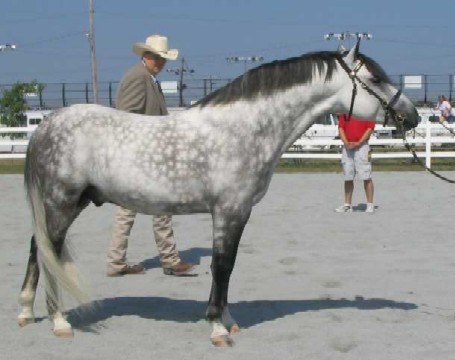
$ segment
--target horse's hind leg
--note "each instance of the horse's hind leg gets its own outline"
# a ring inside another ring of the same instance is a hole
[[[55,276],[47,271],[46,276],[46,303],[50,319],[53,321],[53,331],[54,335],[65,338],[69,338],[73,337],[73,332],[71,324],[66,320],[60,308],[61,304],[61,295],[59,287]],[[53,242],[54,247],[57,254],[59,258],[61,258],[64,241],[64,237],[58,240]]]
[[[70,226],[83,209],[88,205],[88,202],[71,200],[67,197],[65,202],[57,204],[50,202],[46,205],[45,211],[46,215],[46,229],[49,242],[42,242],[43,257],[47,257],[55,254],[57,262],[55,264],[50,261],[42,261],[43,265],[41,269],[42,276],[45,281],[46,302],[49,316],[53,323],[53,332],[56,336],[63,337],[73,337],[73,331],[71,325],[65,318],[61,310],[62,306],[60,290],[60,279],[71,279],[72,283],[65,282],[66,286],[73,287],[78,281],[77,275],[71,269],[72,265],[72,260],[66,252],[64,245],[67,231]]]
[[[37,248],[34,235],[32,236],[31,241],[29,257],[28,264],[26,270],[26,274],[22,286],[19,298],[19,302],[22,307],[21,313],[18,316],[18,324],[22,327],[30,323],[33,323],[35,320],[33,309],[37,286],[39,278],[39,268],[37,260]]]
[[[51,270],[43,267],[42,271],[46,282],[46,303],[50,319],[53,321],[53,332],[56,336],[63,337],[73,337],[72,325],[65,319],[61,309],[62,305],[59,284],[56,278],[56,271],[67,271],[72,265],[72,260],[70,257],[66,258],[70,254],[65,254],[65,258],[63,258],[63,253],[65,249],[64,245],[67,231],[70,226],[83,209],[89,204],[85,201],[76,202],[68,201],[60,206],[46,207],[47,219],[47,225],[48,235],[58,259],[62,267],[60,270],[55,269]],[[72,273],[69,275],[77,278],[77,274]]]
[[[229,281],[234,265],[241,236],[245,225],[249,219],[251,208],[247,211],[240,211],[234,214],[227,214],[221,211],[213,213],[213,229],[214,237],[212,263],[211,265],[212,273],[212,286],[206,316],[212,326],[211,342],[216,346],[232,346],[233,342],[229,335],[233,333],[239,331],[239,327],[229,313],[228,304],[228,293]]]
[[[19,298],[19,302],[22,306],[21,312],[18,316],[18,324],[22,327],[35,321],[33,306],[40,272],[37,259],[37,248],[35,238],[33,235],[31,239],[30,253],[26,273]],[[49,314],[54,323],[54,327],[53,331],[56,336],[65,337],[72,337],[73,334],[71,326],[65,319],[58,308],[59,298],[58,290],[54,276],[48,273],[46,277],[47,278],[46,301]],[[58,255],[61,255],[63,240],[53,244]]]

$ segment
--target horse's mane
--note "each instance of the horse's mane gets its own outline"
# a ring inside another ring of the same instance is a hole
[[[210,105],[225,104],[233,102],[240,99],[251,99],[258,95],[268,95],[278,90],[284,90],[298,84],[310,83],[313,78],[315,68],[320,76],[325,70],[325,81],[329,81],[332,77],[337,62],[343,55],[337,51],[322,51],[308,53],[298,57],[294,57],[283,60],[279,60],[264,64],[248,71],[223,87],[211,93],[193,105],[193,107]],[[358,58],[363,61],[369,71],[381,80],[390,82],[387,76],[380,66],[372,59],[364,55],[359,53]]]

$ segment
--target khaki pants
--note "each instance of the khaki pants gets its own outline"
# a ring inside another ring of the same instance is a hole
[[[113,236],[109,248],[107,258],[107,267],[108,273],[115,273],[124,269],[127,265],[126,255],[128,244],[128,239],[136,216],[136,212],[118,206],[118,208],[115,218]],[[178,263],[180,259],[173,236],[172,217],[167,215],[162,216],[153,216],[153,227],[154,235],[157,246],[162,267],[170,267]]]

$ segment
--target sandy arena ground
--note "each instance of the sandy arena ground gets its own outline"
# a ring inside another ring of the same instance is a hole
[[[214,348],[209,341],[211,328],[204,318],[211,281],[211,221],[209,215],[175,216],[174,223],[178,247],[184,259],[197,263],[197,276],[180,278],[163,275],[158,263],[149,216],[139,216],[130,241],[129,260],[133,262],[145,261],[147,274],[118,278],[106,278],[106,253],[111,234],[114,206],[108,205],[98,208],[91,206],[82,213],[70,230],[70,239],[78,257],[77,262],[90,281],[94,298],[100,306],[89,312],[76,312],[77,304],[67,300],[68,315],[75,328],[75,337],[69,340],[54,338],[46,314],[43,290],[39,289],[34,310],[38,321],[20,330],[15,319],[19,311],[17,300],[25,271],[31,232],[31,224],[20,175],[0,175],[0,235],[1,249],[0,358],[5,360],[178,359],[276,359],[446,360],[455,359],[455,228],[454,217],[455,187],[423,172],[415,173],[378,173],[374,175],[377,211],[374,215],[365,214],[363,185],[357,182],[354,198],[357,211],[351,214],[337,214],[332,210],[342,203],[343,180],[341,174],[311,174],[275,175],[267,195],[255,208],[242,238],[230,288],[230,310],[243,330],[234,337],[234,348]],[[444,174],[455,179],[455,173]]]

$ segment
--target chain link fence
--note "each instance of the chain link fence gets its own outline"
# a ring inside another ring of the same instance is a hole
[[[434,105],[437,101],[438,95],[444,94],[451,101],[453,100],[454,80],[454,75],[450,74],[443,75],[395,75],[390,77],[396,87],[401,89],[417,106]],[[27,94],[27,99],[30,109],[53,109],[83,103],[93,103],[93,92],[91,83],[47,83],[41,93]],[[177,91],[173,93],[164,93],[168,107],[185,107],[229,83],[232,79],[205,78],[203,79],[185,79],[182,84],[177,83]],[[114,107],[118,84],[118,80],[109,82],[99,82],[98,87],[98,102],[103,105]],[[0,91],[11,88],[12,84],[0,84]]]

